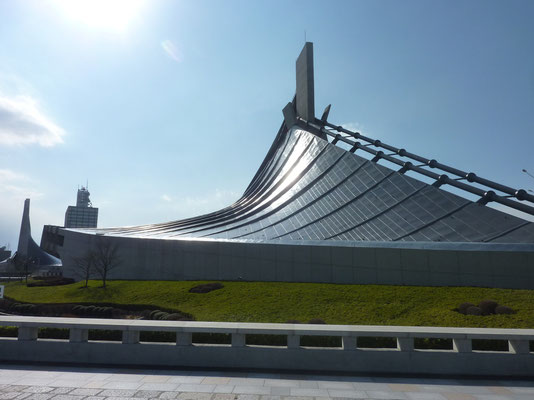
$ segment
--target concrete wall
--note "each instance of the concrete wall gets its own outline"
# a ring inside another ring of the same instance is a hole
[[[110,272],[109,279],[155,280],[234,280],[257,281],[312,282],[350,284],[378,284],[432,286],[472,286],[526,289],[534,289],[534,245],[418,243],[365,243],[349,242],[341,243],[321,241],[304,244],[300,242],[244,242],[213,240],[172,240],[123,237],[103,237],[118,246],[121,265]],[[65,242],[58,250],[62,258],[65,276],[76,277],[73,259],[80,256],[97,240],[96,236],[61,229]]]
[[[325,371],[359,373],[376,373],[532,376],[534,372],[534,354],[529,351],[529,341],[534,340],[534,330],[463,328],[433,328],[417,327],[313,325],[191,322],[159,321],[104,320],[29,317],[0,317],[0,326],[19,326],[18,339],[0,337],[0,361],[51,362],[122,365],[229,368]],[[342,347],[332,348],[300,347],[300,336],[333,336],[342,338]],[[287,336],[287,346],[246,346],[246,334],[283,335]],[[226,333],[231,335],[231,345],[193,344],[191,338],[194,332]],[[360,336],[371,337],[392,337],[397,339],[397,349],[363,349],[357,345]],[[493,339],[509,341],[509,352],[472,351],[472,339]],[[449,350],[419,350],[414,347],[414,338],[444,338],[453,340],[453,347]],[[139,343],[140,331],[164,331],[177,333],[176,343]],[[88,341],[88,329],[122,330],[122,342],[104,342]],[[66,328],[70,330],[70,340],[55,340],[37,339],[38,327]]]

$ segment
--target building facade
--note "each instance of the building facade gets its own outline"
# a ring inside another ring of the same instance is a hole
[[[96,228],[98,221],[98,208],[92,207],[92,204],[90,200],[90,193],[86,187],[81,187],[77,192],[77,199],[76,206],[68,206],[65,215],[65,219],[64,228]]]

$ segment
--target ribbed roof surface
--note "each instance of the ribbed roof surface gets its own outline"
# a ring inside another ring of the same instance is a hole
[[[107,235],[163,238],[184,237],[265,240],[414,241],[534,243],[534,224],[519,218],[471,201],[393,170],[332,144],[301,127],[295,126],[288,130],[282,127],[266,158],[242,197],[232,205],[219,211],[194,218],[164,223],[132,227],[92,230],[82,230],[89,233],[103,233]]]

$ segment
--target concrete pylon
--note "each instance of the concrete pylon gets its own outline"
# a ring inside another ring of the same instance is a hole
[[[313,43],[309,42],[306,42],[296,62],[296,113],[298,117],[300,117],[309,122],[314,122],[315,118],[314,89],[314,78],[313,55]]]
[[[25,199],[24,208],[21,225],[17,250],[17,253],[24,256],[27,256],[29,252],[29,247],[31,239],[31,229],[29,215],[30,203],[30,199]]]

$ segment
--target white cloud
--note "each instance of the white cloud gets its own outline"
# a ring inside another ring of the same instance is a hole
[[[164,193],[161,197],[161,199],[167,202],[172,202],[172,198],[169,196],[165,194]]]
[[[64,130],[52,121],[40,110],[36,101],[31,96],[24,96],[10,97],[0,96],[0,145],[16,146],[36,144],[45,147],[50,147],[59,144],[63,142]]]
[[[33,198],[41,196],[43,194],[31,187],[32,182],[26,175],[18,173],[8,169],[0,169],[0,193],[2,198],[7,200],[8,198],[16,200],[23,200],[27,198]],[[2,203],[0,200],[0,206]]]

